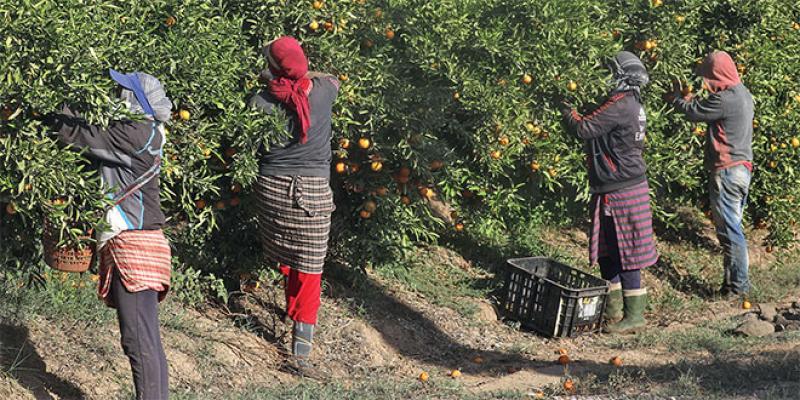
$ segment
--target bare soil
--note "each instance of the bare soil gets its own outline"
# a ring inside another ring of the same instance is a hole
[[[777,368],[800,363],[800,348],[797,340],[773,341],[759,348],[723,355],[701,349],[679,353],[662,344],[627,347],[601,334],[584,335],[574,339],[548,339],[516,328],[500,320],[490,299],[454,298],[452,302],[473,305],[477,311],[467,316],[450,307],[433,304],[423,295],[370,272],[363,273],[335,264],[328,270],[313,361],[335,381],[344,383],[377,378],[413,381],[424,370],[435,380],[447,380],[452,370],[461,370],[460,385],[472,392],[518,391],[523,394],[542,388],[558,388],[567,375],[601,390],[635,394],[674,384],[697,370],[704,379],[730,379],[731,374],[744,374],[753,384],[742,393],[731,393],[729,398],[755,398],[776,385],[794,385],[798,382],[781,382]],[[237,293],[227,306],[209,306],[199,310],[185,309],[173,302],[166,303],[162,312],[163,334],[170,366],[171,387],[176,392],[204,392],[223,399],[226,393],[260,385],[266,387],[296,383],[297,379],[280,371],[290,334],[290,325],[282,320],[283,298],[281,284],[265,282],[251,293]],[[0,324],[0,399],[116,399],[130,393],[130,370],[118,344],[119,332],[114,322],[98,327],[65,326],[63,322],[37,318],[24,325]],[[644,278],[655,297],[669,286],[688,299],[694,290],[710,290],[710,282],[692,282],[675,258],[695,245],[663,240],[659,248],[666,258]],[[705,298],[702,315],[676,310],[668,314],[650,315],[651,331],[682,333],[715,320],[725,321],[744,313],[737,304]],[[443,248],[422,249],[420,254],[441,267],[431,273],[457,268],[482,281],[492,277],[454,252]],[[547,239],[551,245],[581,257],[586,241],[585,234],[574,230],[550,232]],[[751,252],[755,269],[768,266],[781,253],[769,254],[756,245]],[[565,348],[573,361],[567,368],[556,363],[558,349]],[[615,355],[625,360],[622,369],[611,366],[608,361]],[[777,304],[786,304],[799,298],[797,291]],[[630,388],[614,380],[640,382]],[[711,241],[707,227],[698,236]],[[720,369],[720,374],[703,372],[705,368]],[[747,375],[755,368],[761,369],[757,377]],[[770,381],[768,375],[778,376],[778,381]]]

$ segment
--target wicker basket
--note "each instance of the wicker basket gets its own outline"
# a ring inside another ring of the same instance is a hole
[[[75,245],[64,247],[59,245],[59,237],[58,230],[53,228],[49,222],[45,220],[42,239],[44,258],[45,263],[52,268],[60,271],[80,273],[88,270],[92,264],[95,256],[95,248],[94,243],[79,247]],[[92,236],[88,235],[79,238],[79,240],[89,242]]]

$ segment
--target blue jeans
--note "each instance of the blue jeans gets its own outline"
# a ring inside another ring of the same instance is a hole
[[[737,165],[714,173],[709,183],[711,209],[718,239],[722,247],[724,256],[724,275],[723,290],[743,294],[749,291],[749,280],[748,276],[749,264],[748,248],[743,229],[743,213],[748,195],[751,178],[751,173],[745,165]]]

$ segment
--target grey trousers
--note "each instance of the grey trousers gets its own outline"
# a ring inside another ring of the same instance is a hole
[[[127,291],[115,269],[110,292],[117,307],[117,313],[121,335],[121,345],[130,362],[133,377],[137,400],[168,400],[168,370],[166,356],[163,348],[159,329],[158,306],[158,292],[149,290],[134,293]]]

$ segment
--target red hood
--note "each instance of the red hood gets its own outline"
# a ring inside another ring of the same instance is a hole
[[[738,85],[741,81],[736,65],[730,55],[723,51],[717,51],[708,55],[698,70],[699,75],[703,77],[706,84],[711,92],[714,93],[725,90],[731,87]]]

